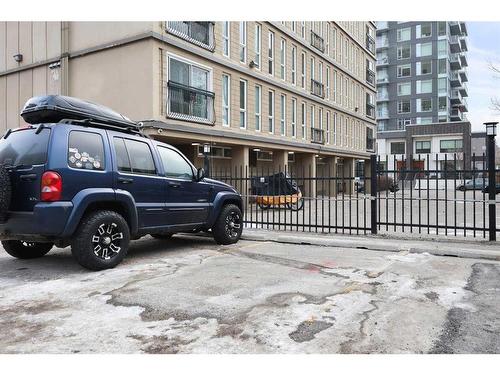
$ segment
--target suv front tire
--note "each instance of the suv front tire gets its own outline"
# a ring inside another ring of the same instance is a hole
[[[127,222],[121,215],[113,211],[103,210],[93,212],[85,216],[76,232],[71,244],[71,250],[74,257],[80,265],[91,270],[100,270],[112,268],[119,264],[127,254],[130,240],[130,231]]]
[[[48,253],[53,247],[53,243],[36,242],[32,242],[17,240],[7,240],[1,241],[3,247],[8,254],[16,258],[21,259],[32,259],[41,257]]]
[[[222,244],[224,245],[236,243],[239,239],[241,235],[243,227],[243,218],[242,213],[239,207],[233,204],[228,204],[223,207],[215,224],[212,229],[214,239],[218,244]]]

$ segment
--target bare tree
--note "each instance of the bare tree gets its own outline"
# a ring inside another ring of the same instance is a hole
[[[500,113],[500,98],[496,97],[492,97],[491,100],[492,109]],[[500,79],[500,65],[496,65],[492,63],[489,64],[491,70],[493,71],[495,78],[496,78]]]

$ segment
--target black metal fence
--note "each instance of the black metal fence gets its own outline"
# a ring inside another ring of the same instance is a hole
[[[402,157],[394,155],[383,158],[373,156],[362,168],[354,168],[353,164],[320,164],[301,166],[292,163],[287,167],[280,168],[264,167],[242,167],[212,168],[211,177],[221,180],[235,187],[243,196],[245,207],[244,220],[247,228],[256,228],[310,232],[358,234],[375,233],[398,233],[435,236],[440,235],[496,239],[496,232],[500,230],[496,225],[497,205],[494,199],[496,192],[500,192],[500,184],[494,183],[492,200],[489,196],[489,179],[491,174],[495,183],[500,175],[498,170],[488,168],[485,155],[466,157],[461,154],[415,155],[410,163]]]

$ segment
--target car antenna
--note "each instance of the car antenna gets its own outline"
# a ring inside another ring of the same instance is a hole
[[[12,129],[8,129],[4,136],[3,135],[3,139],[7,139],[8,136],[12,133]]]

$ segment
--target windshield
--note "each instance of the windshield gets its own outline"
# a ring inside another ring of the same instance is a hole
[[[0,163],[8,166],[31,165],[43,164],[46,163],[47,157],[48,142],[50,134],[50,130],[45,128],[39,134],[35,134],[36,129],[29,128],[13,131],[6,139],[2,138],[0,140]]]

